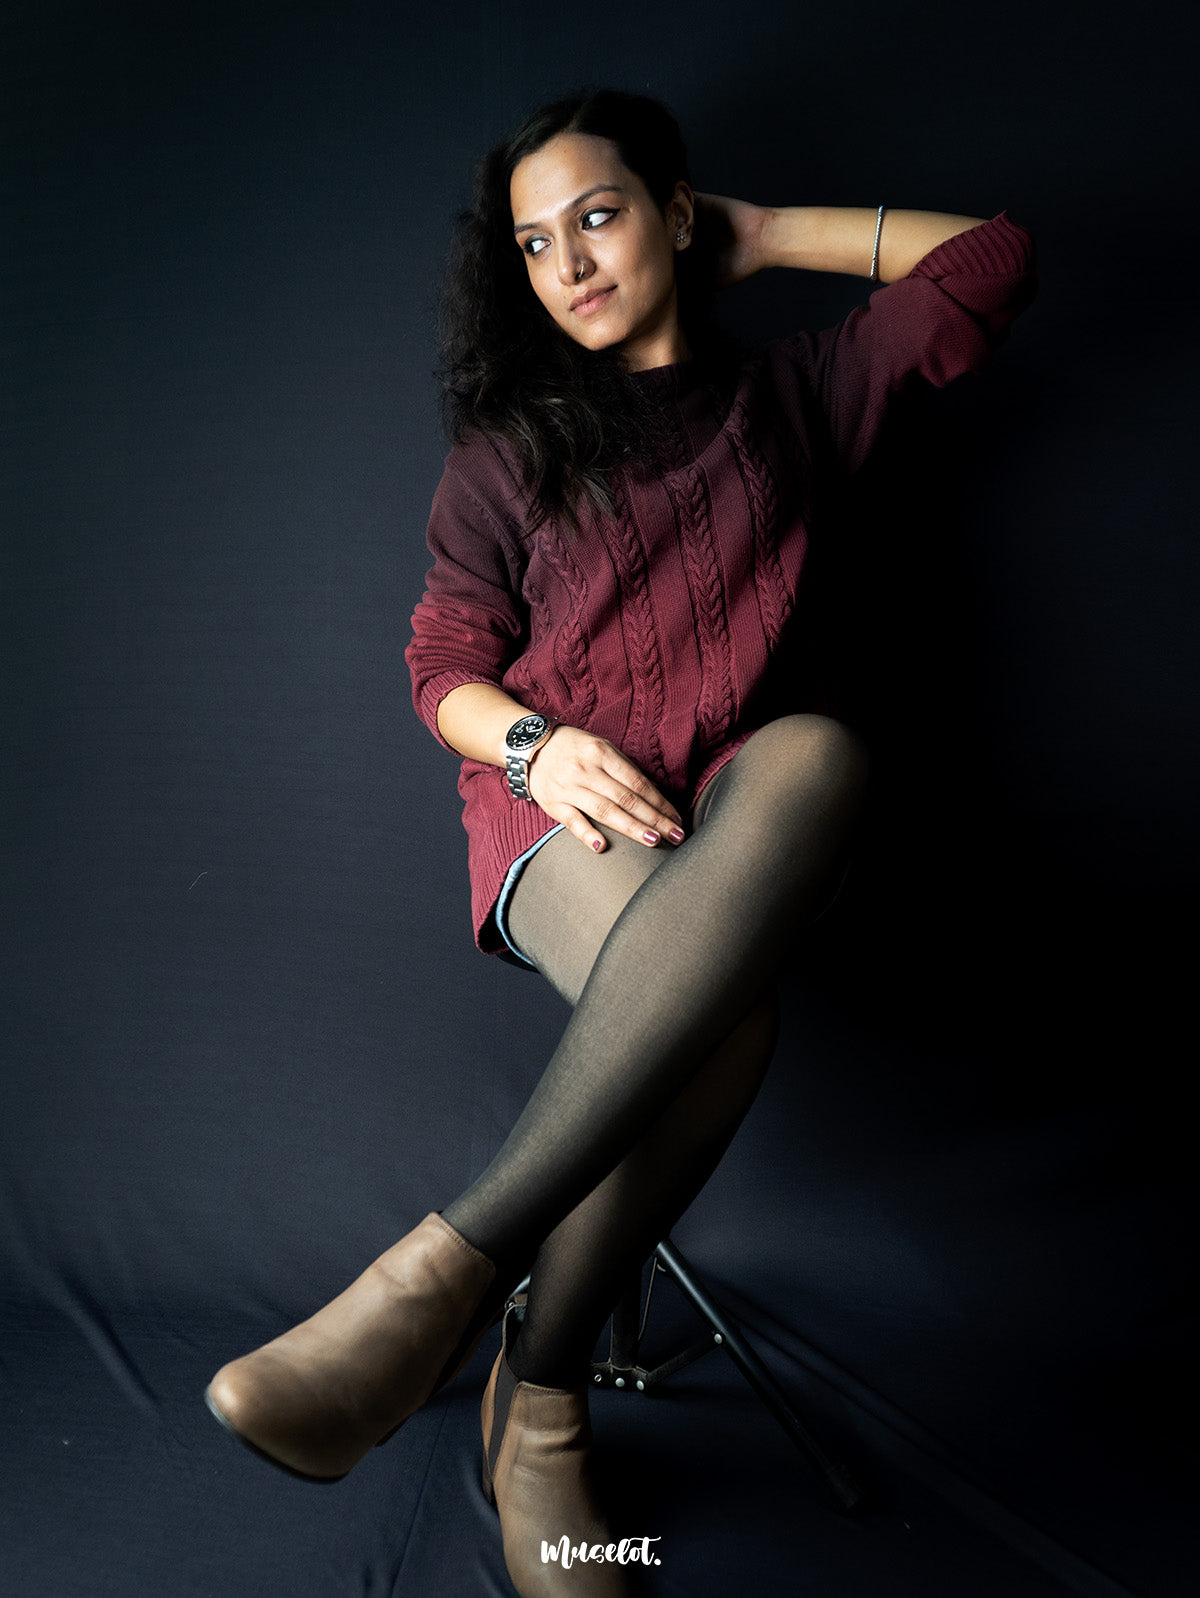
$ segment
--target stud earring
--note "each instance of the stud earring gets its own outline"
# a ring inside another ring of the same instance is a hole
[[[687,244],[689,236],[686,231],[681,230],[677,232],[675,240],[676,244],[682,246]]]

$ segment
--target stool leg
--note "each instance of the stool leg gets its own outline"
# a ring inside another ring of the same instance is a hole
[[[641,1312],[642,1292],[641,1273],[640,1268],[616,1304],[611,1320],[610,1347],[610,1365],[617,1370],[632,1367],[636,1362],[641,1340]]]
[[[832,1458],[797,1414],[770,1372],[742,1336],[740,1329],[701,1286],[693,1271],[669,1241],[659,1242],[654,1256],[713,1329],[714,1336],[791,1439],[804,1454],[820,1475],[840,1508],[848,1513],[861,1505],[865,1494],[848,1468]]]

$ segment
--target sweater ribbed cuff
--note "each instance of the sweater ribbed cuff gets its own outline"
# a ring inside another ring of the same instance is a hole
[[[414,696],[414,705],[419,717],[429,728],[440,744],[458,754],[441,734],[437,723],[437,713],[441,700],[455,688],[473,683],[484,683],[491,686],[499,686],[499,679],[486,677],[468,668],[449,668],[438,673],[424,682]]]
[[[934,248],[914,267],[911,277],[942,278],[959,274],[1016,277],[1029,273],[1034,266],[1035,248],[1033,239],[1028,231],[1010,219],[1007,212],[1001,212],[994,218],[954,236]]]

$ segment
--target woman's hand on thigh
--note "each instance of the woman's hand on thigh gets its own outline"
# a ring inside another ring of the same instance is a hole
[[[609,742],[579,728],[560,724],[533,756],[527,780],[530,794],[543,810],[596,852],[602,852],[607,845],[597,823],[650,847],[683,841],[682,819],[675,807],[660,793],[656,786]]]

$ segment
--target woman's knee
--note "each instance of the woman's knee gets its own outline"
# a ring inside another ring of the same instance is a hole
[[[815,713],[798,713],[775,720],[753,734],[741,753],[753,756],[745,764],[759,780],[780,785],[790,791],[815,791],[842,804],[856,804],[863,794],[867,782],[868,760],[865,744],[850,728],[830,717]]]
[[[812,714],[795,718],[804,724],[801,731],[807,758],[820,773],[847,798],[858,798],[865,789],[869,766],[867,749],[862,739],[844,724],[828,716]]]
[[[768,724],[753,735],[752,741],[761,739],[779,741],[807,762],[823,762],[830,767],[845,766],[849,768],[866,761],[866,751],[861,739],[842,722],[821,713],[805,712],[782,717]]]

